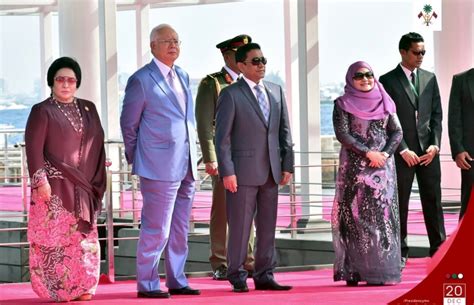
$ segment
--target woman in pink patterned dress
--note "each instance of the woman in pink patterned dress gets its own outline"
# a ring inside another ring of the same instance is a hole
[[[42,298],[48,298],[58,301],[81,300],[89,300],[94,293],[98,283],[100,262],[100,252],[96,224],[97,215],[100,210],[106,182],[105,166],[104,134],[95,106],[92,102],[74,97],[81,82],[81,71],[79,65],[73,58],[62,57],[52,62],[47,74],[48,85],[51,89],[51,96],[42,102],[34,105],[29,116],[25,132],[26,151],[32,191],[28,227],[28,239],[30,243],[30,273],[33,290]]]

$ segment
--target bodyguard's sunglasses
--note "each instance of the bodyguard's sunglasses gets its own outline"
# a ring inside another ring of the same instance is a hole
[[[262,56],[263,57],[255,57],[250,60],[252,61],[244,61],[245,64],[250,63],[255,66],[258,66],[261,62],[264,66],[265,64],[266,66],[267,60],[266,58]]]
[[[372,71],[369,71],[364,73],[360,72],[356,72],[353,77],[354,80],[362,80],[365,76],[365,78],[370,79],[374,78],[374,75]]]
[[[417,51],[409,50],[416,56],[420,56],[420,55],[424,56],[426,52],[426,50]]]

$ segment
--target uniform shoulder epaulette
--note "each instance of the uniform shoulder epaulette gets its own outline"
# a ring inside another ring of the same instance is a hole
[[[216,72],[211,74],[208,74],[208,77],[213,78],[213,79],[219,77],[219,76],[223,76],[225,74],[221,71]]]

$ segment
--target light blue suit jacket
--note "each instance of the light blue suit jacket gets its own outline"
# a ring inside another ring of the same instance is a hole
[[[193,176],[197,179],[197,168],[195,121],[194,111],[191,92],[189,88],[189,75],[178,66],[174,66],[177,75],[185,91],[187,111],[183,113],[179,103],[157,65],[152,61],[132,75],[127,82],[120,121],[125,148],[127,161],[133,164],[132,173],[148,179],[163,181],[181,181],[186,175],[189,163],[191,163]]]

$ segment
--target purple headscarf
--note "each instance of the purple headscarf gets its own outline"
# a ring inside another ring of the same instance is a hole
[[[358,61],[349,66],[346,76],[346,84],[344,88],[345,92],[343,96],[339,97],[336,101],[337,105],[346,112],[350,113],[359,118],[369,120],[381,119],[390,114],[396,112],[396,106],[392,99],[387,93],[383,87],[374,76],[374,86],[371,90],[366,92],[357,90],[353,85],[353,77],[358,70],[362,68],[366,68],[373,72],[372,68],[366,62]]]

